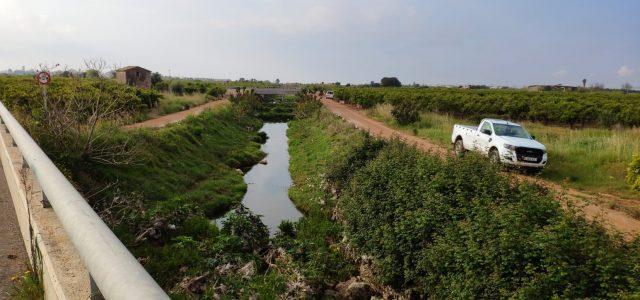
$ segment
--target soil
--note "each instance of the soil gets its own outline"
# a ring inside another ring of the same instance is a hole
[[[606,203],[617,203],[622,204],[631,201],[636,208],[640,203],[608,194],[595,194],[566,187],[560,184],[535,177],[518,174],[509,174],[520,180],[536,183],[556,192],[556,198],[566,207],[570,202],[582,210],[587,218],[602,220],[607,227],[615,229],[624,234],[626,239],[630,239],[640,234],[640,221],[624,212],[606,207]],[[381,122],[371,119],[357,108],[324,98],[322,102],[330,111],[362,130],[368,131],[372,135],[386,139],[397,138],[420,149],[440,156],[453,155],[453,151],[438,144],[394,129]]]
[[[212,109],[220,107],[226,105],[230,103],[228,100],[224,99],[210,102],[197,106],[190,108],[190,109],[166,115],[151,119],[141,122],[129,125],[122,127],[126,130],[129,130],[141,128],[160,128],[165,126],[168,124],[178,122],[190,116],[199,114],[206,109]]]
[[[11,196],[4,174],[4,172],[0,172],[0,299],[7,299],[9,291],[14,284],[10,278],[19,275],[28,270],[28,260],[24,242],[22,238]]]

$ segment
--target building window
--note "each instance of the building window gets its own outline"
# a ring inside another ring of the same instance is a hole
[[[140,72],[138,71],[136,71],[136,77],[140,78],[138,77],[140,77]]]

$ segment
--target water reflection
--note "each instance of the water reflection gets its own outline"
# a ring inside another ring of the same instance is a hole
[[[261,130],[265,132],[269,137],[266,143],[262,145],[262,149],[267,155],[265,159],[267,164],[257,164],[248,172],[244,176],[244,180],[248,185],[248,189],[241,203],[248,208],[254,213],[262,216],[263,223],[268,227],[272,236],[277,230],[278,225],[284,220],[296,221],[302,216],[290,200],[288,196],[288,190],[292,183],[289,171],[288,139],[286,133],[288,127],[287,123],[266,123]],[[223,218],[216,220],[216,223],[221,226]]]

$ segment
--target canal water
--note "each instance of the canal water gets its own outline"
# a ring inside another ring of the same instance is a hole
[[[292,183],[289,171],[288,139],[286,133],[288,127],[287,123],[265,123],[261,130],[267,134],[268,138],[266,142],[261,148],[267,155],[265,158],[267,164],[257,164],[250,169],[244,176],[244,180],[248,186],[247,192],[242,200],[242,204],[256,214],[262,216],[262,221],[269,229],[271,236],[275,233],[279,224],[284,220],[297,221],[302,215],[296,208],[288,196],[288,190]],[[224,219],[224,217],[215,221],[220,227]]]

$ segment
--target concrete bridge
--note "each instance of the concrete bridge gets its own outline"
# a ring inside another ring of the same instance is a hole
[[[2,103],[0,103],[0,160],[3,168],[0,174],[0,256],[0,300],[7,295],[5,290],[14,271],[23,272],[28,263],[41,277],[46,299],[169,299],[167,295],[87,203],[81,195],[57,168],[20,124],[15,119]]]

